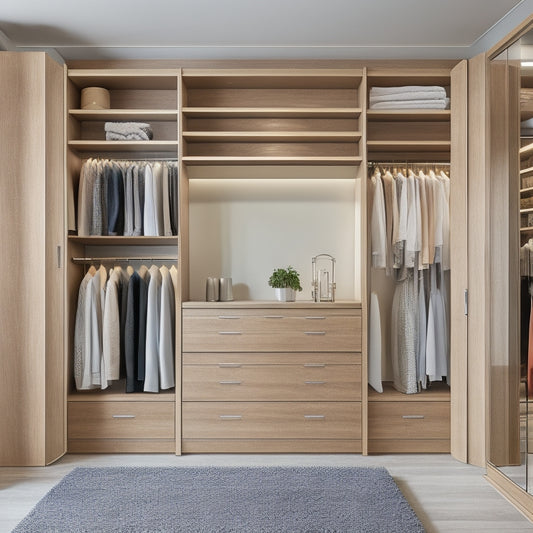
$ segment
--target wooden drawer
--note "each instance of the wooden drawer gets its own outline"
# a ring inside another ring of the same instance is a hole
[[[235,353],[227,352],[191,352],[182,354],[182,359],[183,365],[206,365],[229,366],[252,365],[290,365],[313,366],[344,365],[361,364],[362,361],[361,352],[275,352],[271,353],[255,352],[239,352]]]
[[[68,402],[68,439],[175,439],[175,402],[132,402]]]
[[[225,313],[215,309],[183,309],[183,351],[188,352],[217,351],[223,352],[250,351],[287,351],[288,347],[292,351],[358,351],[361,347],[361,318],[359,310],[338,310],[334,313],[330,310],[321,309],[319,313],[304,309],[292,310],[273,310],[269,309],[237,310]]]
[[[267,403],[253,402],[183,402],[182,407],[183,439],[361,439],[361,404],[357,402],[271,402]]]
[[[316,366],[311,363],[307,365],[237,365],[183,365],[183,401],[202,401],[211,400],[234,401],[355,401],[361,400],[361,365],[332,365]]]
[[[450,402],[438,402],[407,401],[403,402],[368,402],[368,439],[402,439],[411,440],[450,439]]]

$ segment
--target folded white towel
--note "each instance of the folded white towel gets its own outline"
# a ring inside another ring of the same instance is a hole
[[[105,124],[106,140],[122,140],[120,139],[109,139],[108,134],[123,136],[127,139],[134,140],[153,140],[153,133],[150,124],[137,122],[106,122]]]
[[[447,109],[449,106],[449,97],[444,99],[428,100],[393,101],[385,102],[380,102],[370,105],[370,109]]]
[[[371,95],[369,99],[370,104],[381,102],[399,101],[422,100],[434,100],[443,99],[447,96],[444,94],[433,92],[406,92],[404,93],[398,93],[393,95],[373,96]]]
[[[370,96],[381,96],[398,94],[407,93],[420,92],[424,92],[438,93],[437,98],[444,97],[446,96],[446,92],[444,88],[440,86],[398,86],[394,87],[372,87],[370,90]]]

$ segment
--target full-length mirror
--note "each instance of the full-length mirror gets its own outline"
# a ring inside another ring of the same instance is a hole
[[[491,266],[492,285],[503,293],[493,295],[495,303],[491,309],[490,405],[491,419],[489,461],[520,487],[533,495],[533,176],[533,30],[530,30],[491,61],[489,70],[491,111],[490,119],[491,135],[491,247],[492,251]]]

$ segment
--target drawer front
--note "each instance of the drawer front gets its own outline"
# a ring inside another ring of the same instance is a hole
[[[359,439],[361,435],[361,404],[357,402],[295,402],[291,403],[279,402],[262,403],[258,402],[183,402],[182,407],[183,439]]]
[[[183,401],[223,400],[228,401],[288,401],[292,400],[307,401],[357,401],[361,399],[361,365],[337,365],[317,366],[313,364],[307,365],[247,365],[231,366],[223,365],[183,365]]]
[[[175,402],[135,402],[68,402],[68,439],[175,439],[175,434]]]
[[[368,432],[368,439],[450,439],[450,402],[425,402],[409,401],[407,402],[368,402],[368,415],[369,419]]]
[[[360,365],[362,360],[360,352],[277,352],[273,353],[253,352],[248,353],[244,352],[233,353],[223,352],[190,352],[182,354],[182,361],[184,365],[206,365],[229,366],[256,365],[295,365],[323,367],[330,365],[347,365],[356,364]]]
[[[260,316],[238,315],[190,316],[183,314],[183,351],[188,352],[215,351],[286,351],[289,347],[293,351],[358,351],[361,347],[361,316],[329,316],[325,315],[303,316],[268,315]]]

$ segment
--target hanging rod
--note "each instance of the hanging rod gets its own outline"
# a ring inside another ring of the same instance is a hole
[[[179,259],[176,257],[148,257],[143,257],[72,257],[71,259],[73,263],[80,264],[94,263],[119,262],[146,261],[171,261],[175,262]]]
[[[378,165],[387,166],[395,165],[416,166],[450,166],[451,164],[450,162],[436,161],[429,162],[417,161],[395,160],[397,161],[382,161],[376,162],[370,161],[366,164],[370,168],[374,166],[380,166]]]
[[[90,159],[100,161],[107,161],[130,162],[146,162],[150,161],[163,162],[177,162],[180,160],[177,158],[160,158],[155,157],[151,158],[143,158],[139,159],[133,158],[86,158],[81,160],[86,161]]]

